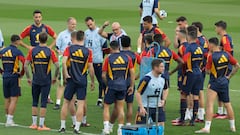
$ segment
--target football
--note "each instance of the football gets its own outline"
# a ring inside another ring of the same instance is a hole
[[[167,17],[167,12],[164,10],[160,10],[160,15],[163,17]]]

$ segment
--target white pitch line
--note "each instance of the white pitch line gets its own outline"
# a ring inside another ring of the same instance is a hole
[[[13,127],[16,127],[28,129],[30,128],[27,126],[16,124],[17,125]],[[81,131],[81,134],[86,135],[99,135],[101,134],[97,134],[87,133]],[[54,132],[58,133],[58,130],[56,129],[51,129],[50,132]],[[69,131],[64,132],[67,134],[73,134],[73,132]],[[1,123],[0,121],[0,125],[3,126],[5,126],[5,123]]]

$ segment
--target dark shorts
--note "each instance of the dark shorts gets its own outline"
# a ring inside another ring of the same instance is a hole
[[[76,94],[77,100],[85,100],[87,91],[87,86],[82,86],[76,83],[71,79],[67,79],[67,81],[64,93],[64,98],[69,101],[71,101],[73,97],[74,94]]]
[[[36,84],[32,83],[32,101],[33,99],[32,106],[34,107],[38,107],[38,106],[40,95],[41,93],[41,108],[45,108],[47,107],[47,103],[49,92],[50,92],[51,84],[41,85]]]
[[[204,83],[206,75],[206,72],[202,72],[202,78],[200,79],[202,79],[200,87],[200,90],[204,90]]]
[[[199,95],[200,89],[202,78],[202,74],[195,74],[191,72],[189,72],[185,75],[187,76],[184,76],[183,81],[182,92],[188,95],[192,94],[195,95]]]
[[[129,94],[127,92],[126,95],[125,99],[126,103],[133,103],[134,99],[134,94],[135,96],[134,92],[135,93],[135,89],[134,87],[134,91],[131,95],[127,95]],[[128,86],[128,88],[129,88],[129,87]]]
[[[225,77],[224,77],[211,81],[210,79],[210,83],[208,84],[210,84],[209,88],[214,91],[218,94],[219,101],[221,101],[225,103],[226,103],[230,102],[229,91],[229,80]]]
[[[105,84],[103,83],[102,76],[102,63],[93,63],[93,64],[95,75],[98,81],[99,87],[98,85],[99,94],[98,98],[102,98],[104,95],[104,91],[106,88]]]
[[[115,103],[117,100],[124,100],[126,96],[127,92],[126,90],[122,91],[118,91],[111,89],[107,89],[105,95],[104,99],[104,103],[109,104]]]
[[[94,71],[96,72],[94,72],[99,84],[99,89],[103,89],[102,73],[102,63],[93,63]]]
[[[165,111],[163,107],[159,107],[158,118],[158,122],[165,122],[166,120]],[[153,122],[156,122],[156,108],[149,108],[149,118],[151,118]],[[136,124],[146,124],[146,118],[147,120],[146,116],[137,115],[136,120]],[[146,110],[147,112],[147,108],[145,108]]]
[[[3,78],[3,90],[4,98],[8,98],[13,97],[21,96],[21,91],[19,81],[20,81],[19,78],[15,77],[13,78]]]
[[[142,22],[140,25],[140,32],[141,34],[144,30]],[[153,24],[153,27],[157,27],[157,24]]]
[[[182,90],[182,85],[183,81],[182,83],[183,79],[183,76],[178,74],[178,78],[176,79],[178,79],[177,83],[178,87],[178,90]]]

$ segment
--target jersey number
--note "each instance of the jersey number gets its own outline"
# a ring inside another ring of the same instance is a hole
[[[88,42],[88,47],[92,47],[92,42],[94,41],[90,40]]]
[[[155,94],[156,95],[160,95],[161,90],[162,89],[159,88],[155,89],[154,95]]]

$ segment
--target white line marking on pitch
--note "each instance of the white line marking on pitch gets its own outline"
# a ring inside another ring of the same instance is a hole
[[[25,129],[29,129],[29,127],[27,126],[16,124],[15,128],[16,127],[25,128]],[[81,134],[86,135],[100,135],[98,134],[86,133],[81,131]],[[58,133],[58,130],[56,129],[52,129],[49,131]],[[66,131],[67,134],[72,134],[74,133],[70,131]],[[0,125],[5,126],[5,123],[1,123],[0,121]],[[11,128],[11,127],[10,126],[10,128]]]

